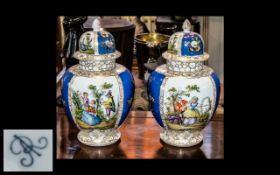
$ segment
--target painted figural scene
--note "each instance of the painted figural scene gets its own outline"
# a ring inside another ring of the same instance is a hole
[[[86,129],[91,128],[97,128],[102,129],[113,128],[116,122],[117,118],[118,111],[112,91],[113,84],[107,83],[106,82],[101,85],[101,87],[97,87],[92,84],[88,86],[88,92],[73,91],[72,97],[75,108],[75,114],[76,120],[79,126]]]
[[[196,96],[192,96],[192,92],[200,93],[200,88],[196,85],[188,85],[182,90],[176,89],[175,87],[171,87],[168,91],[167,98],[165,104],[165,118],[163,118],[166,122],[167,126],[172,129],[180,130],[187,129],[199,129],[204,128],[208,121],[210,115],[211,105],[211,100],[208,96],[201,99]]]

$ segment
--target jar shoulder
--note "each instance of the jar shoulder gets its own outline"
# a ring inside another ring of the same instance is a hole
[[[118,64],[117,63],[115,68],[116,69],[114,69],[110,71],[96,72],[81,70],[79,67],[79,65],[76,65],[69,68],[68,71],[74,75],[74,76],[78,76],[92,78],[99,76],[98,77],[102,76],[100,77],[107,76],[114,76],[119,75],[127,71],[129,72],[127,68],[125,66]]]
[[[196,78],[207,77],[211,76],[211,74],[215,73],[213,69],[210,67],[203,65],[203,69],[201,71],[192,73],[170,73],[167,68],[166,65],[166,64],[159,66],[155,71],[156,73],[161,74],[165,76],[171,77],[176,76],[182,76],[188,78]],[[153,74],[152,75],[153,77]]]

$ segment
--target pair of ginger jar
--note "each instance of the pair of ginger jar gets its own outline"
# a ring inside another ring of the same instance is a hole
[[[78,127],[80,131],[77,136],[78,140],[85,145],[94,146],[104,146],[114,144],[120,139],[121,135],[118,129],[125,120],[130,110],[134,94],[134,82],[132,74],[122,65],[115,63],[115,60],[122,54],[115,49],[115,44],[114,37],[108,32],[101,29],[99,19],[95,19],[93,23],[93,31],[88,31],[82,34],[79,41],[79,50],[73,56],[79,60],[79,64],[68,69],[63,78],[62,95],[67,115],[72,122]],[[186,20],[183,25],[183,31],[175,33],[170,37],[168,44],[168,50],[161,55],[167,60],[166,64],[160,66],[150,75],[147,86],[152,112],[157,122],[162,128],[160,135],[161,140],[170,145],[181,147],[189,147],[200,143],[203,139],[202,131],[214,114],[218,104],[220,89],[220,84],[217,74],[210,68],[202,63],[210,57],[204,50],[204,42],[202,37],[197,33],[190,31],[191,27],[190,21]]]

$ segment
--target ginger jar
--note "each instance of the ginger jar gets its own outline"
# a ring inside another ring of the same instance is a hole
[[[69,68],[65,74],[63,79],[62,94],[63,99],[67,115],[72,122],[79,128],[78,139],[81,143],[91,146],[101,146],[110,145],[118,141],[121,135],[118,129],[124,121],[129,112],[133,98],[134,92],[134,83],[132,75],[127,68],[119,64],[115,63],[115,60],[121,56],[121,53],[115,49],[115,43],[113,35],[101,28],[99,17],[93,21],[93,31],[88,31],[82,34],[79,40],[79,50],[75,52],[74,57],[79,60],[79,64]]]
[[[209,54],[204,51],[204,42],[202,37],[197,33],[190,31],[191,27],[190,21],[186,20],[183,25],[183,31],[175,33],[170,37],[168,45],[168,50],[161,55],[167,60],[167,63],[158,67],[151,75],[148,82],[148,86],[149,98],[153,114],[157,122],[162,128],[160,135],[161,140],[170,145],[181,147],[189,147],[200,143],[203,139],[202,131],[211,119],[217,107],[220,93],[220,83],[217,74],[209,67],[204,65],[203,62],[209,58]]]

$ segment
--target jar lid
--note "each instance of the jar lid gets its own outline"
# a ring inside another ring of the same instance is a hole
[[[168,50],[166,51],[162,54],[165,59],[180,61],[187,62],[203,61],[208,59],[209,58],[209,54],[205,52],[204,51],[204,41],[202,37],[202,36],[195,32],[191,32],[191,24],[188,19],[186,19],[183,24],[182,29],[183,27],[183,31],[174,33],[170,38],[169,41],[168,46]]]
[[[96,18],[93,22],[92,26],[93,30],[92,31],[88,31],[82,34],[79,40],[79,51],[78,51],[74,53],[74,57],[79,60],[85,61],[96,60],[108,60],[120,58],[121,54],[120,52],[116,50],[115,45],[115,41],[113,35],[107,31],[103,30],[100,25],[100,18]]]

